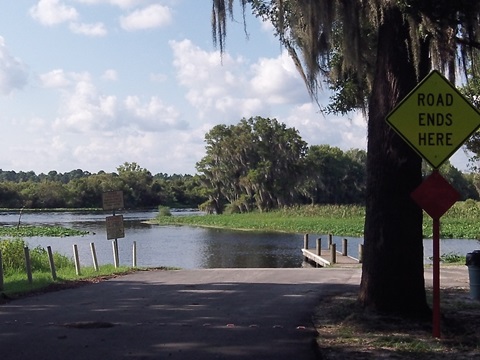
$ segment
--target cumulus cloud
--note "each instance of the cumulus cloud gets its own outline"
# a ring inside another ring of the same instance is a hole
[[[61,69],[56,69],[44,74],[41,74],[39,77],[41,82],[44,87],[49,88],[61,88],[69,85],[71,83],[70,82],[66,73]]]
[[[70,21],[76,21],[79,15],[76,9],[73,7],[66,5],[58,0],[40,0],[38,3],[30,8],[29,12],[32,18],[44,25],[51,26]]]
[[[282,53],[278,57],[269,59],[263,58],[252,64],[242,57],[233,58],[227,53],[221,58],[218,52],[208,52],[195,45],[189,40],[169,42],[174,54],[174,64],[179,82],[183,86],[187,88],[186,98],[198,111],[201,118],[216,117],[220,114],[235,114],[236,118],[229,121],[238,121],[241,117],[262,116],[269,116],[275,107],[308,102],[310,100],[300,77],[297,73],[293,63],[286,53]]]
[[[100,22],[90,24],[84,23],[79,23],[73,22],[75,23],[70,23],[69,27],[72,32],[76,34],[79,34],[94,37],[101,37],[106,36],[108,32],[104,24]]]
[[[60,69],[56,69],[40,76],[43,86],[50,88],[56,88],[60,90],[62,101],[58,116],[55,120],[53,125],[56,130],[87,134],[96,133],[106,133],[126,129],[137,132],[161,132],[185,128],[189,125],[181,119],[181,114],[174,106],[166,104],[163,100],[156,96],[151,96],[145,100],[137,96],[127,96],[123,100],[114,95],[104,93],[96,86],[93,77],[88,73],[67,73]],[[109,69],[103,74],[102,79],[115,80],[117,75],[115,70]]]
[[[54,124],[55,128],[68,130],[81,133],[87,133],[93,131],[99,131],[108,129],[114,123],[116,111],[116,97],[99,94],[91,79],[90,74],[77,74],[78,79],[71,91],[65,91],[63,95],[63,104],[60,116],[56,119]]]
[[[172,41],[170,45],[173,51],[177,78],[180,84],[186,88],[186,99],[196,109],[198,118],[203,121],[211,121],[211,126],[221,123],[236,123],[243,117],[261,116],[266,117],[273,117],[289,126],[297,129],[304,140],[311,144],[330,144],[344,149],[355,148],[365,148],[366,140],[366,123],[360,114],[354,114],[352,119],[321,114],[317,105],[311,101],[304,83],[287,53],[283,52],[272,58],[260,58],[251,64],[246,58],[232,58],[229,53],[225,53],[222,61],[218,52],[208,52],[198,47],[189,40],[185,40],[178,42]],[[318,100],[322,103],[328,102],[330,94],[326,93]]]
[[[308,100],[306,94],[305,87],[295,67],[293,62],[285,50],[278,58],[260,58],[257,63],[253,64],[252,68],[254,75],[251,81],[252,89],[257,96],[261,96],[267,100],[270,104],[279,104],[303,102]]]
[[[236,118],[246,115],[243,105],[250,101],[247,87],[248,83],[245,74],[245,65],[241,58],[234,59],[228,54],[224,54],[223,62],[218,52],[208,52],[195,45],[189,40],[169,42],[174,55],[174,65],[179,83],[187,89],[186,97],[190,104],[196,108],[201,119],[217,116],[221,113],[225,114],[231,111],[235,113]],[[222,120],[227,122],[229,119]]]
[[[136,126],[137,126],[144,130],[153,131],[160,131],[172,128],[181,128],[186,126],[186,124],[179,120],[180,114],[173,106],[166,105],[162,100],[155,96],[153,96],[146,102],[142,102],[138,96],[128,96],[125,101],[125,108],[136,122]]]
[[[26,85],[28,77],[28,73],[27,66],[19,59],[11,55],[9,51],[6,46],[4,38],[0,36],[0,93],[4,95],[10,94],[13,90],[22,88]]]
[[[172,20],[172,14],[170,8],[158,4],[154,4],[142,9],[133,11],[129,15],[120,17],[120,21],[121,27],[125,30],[129,31],[142,30],[156,28],[166,26],[170,24]]]
[[[315,103],[309,102],[294,107],[289,115],[285,116],[282,120],[290,126],[295,127],[306,142],[311,145],[328,144],[339,147],[345,150],[356,148],[364,149],[366,145],[367,124],[361,112],[355,113],[349,118],[331,115],[325,115],[320,113]]]

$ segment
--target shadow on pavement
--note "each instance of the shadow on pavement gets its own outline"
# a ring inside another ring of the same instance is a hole
[[[220,276],[208,271],[150,272],[152,274],[134,274],[99,283],[18,300],[0,305],[0,350],[2,359],[233,359],[316,359],[314,342],[315,334],[311,317],[321,297],[329,294],[356,291],[358,286],[355,282],[334,278],[311,280],[314,271],[318,278],[322,270],[308,269],[309,278],[305,279],[301,270],[295,273],[293,279],[268,282],[269,272],[263,278],[251,270],[255,279],[249,283],[248,272],[223,271]],[[275,273],[275,277],[281,277],[282,273]]]

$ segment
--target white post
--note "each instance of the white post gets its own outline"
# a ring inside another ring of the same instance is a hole
[[[79,257],[78,248],[76,244],[73,245],[74,258],[76,274],[78,277],[81,273],[80,268],[80,264]]]
[[[117,250],[116,245],[117,240],[116,239],[112,241],[112,246],[114,261],[114,265],[116,269],[118,266],[118,254]]]
[[[99,270],[97,258],[94,242],[90,243],[90,247],[91,251],[92,259],[95,271],[98,272]]]
[[[133,267],[136,268],[137,266],[137,254],[136,241],[133,241],[132,257],[133,261]]]

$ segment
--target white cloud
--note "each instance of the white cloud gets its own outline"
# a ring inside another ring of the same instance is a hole
[[[58,0],[40,0],[37,4],[30,8],[29,12],[32,18],[44,25],[51,26],[59,24],[65,22],[70,21],[74,21],[79,17],[77,10],[73,7],[66,5]]]
[[[269,116],[275,107],[293,105],[310,101],[305,87],[288,55],[284,53],[275,58],[269,59],[263,58],[252,64],[242,57],[233,58],[226,52],[221,59],[219,52],[208,52],[195,45],[189,40],[169,42],[174,54],[174,65],[177,71],[177,77],[181,85],[187,88],[186,98],[198,111],[198,115],[201,119],[208,118],[222,118],[221,122],[237,122],[241,117],[262,116]],[[225,119],[225,114],[231,117]]]
[[[13,90],[22,88],[27,84],[28,75],[27,66],[19,59],[11,55],[5,44],[4,38],[0,36],[0,93],[4,95],[9,95]]]
[[[282,118],[281,121],[298,130],[304,141],[311,145],[329,144],[340,148],[346,150],[353,148],[366,149],[366,143],[367,124],[360,112],[354,113],[350,119],[345,117],[321,114],[314,103],[310,102],[308,103],[300,104],[291,109],[290,114]]]
[[[180,114],[174,107],[164,104],[162,100],[155,96],[151,97],[149,101],[143,104],[139,97],[135,96],[128,96],[125,100],[125,108],[132,116],[130,118],[135,121],[136,126],[143,130],[150,131],[160,131],[173,128],[183,128],[187,125],[179,120]]]
[[[243,116],[247,116],[246,110],[252,103],[251,95],[248,90],[248,83],[245,72],[245,65],[242,58],[233,59],[229,54],[224,54],[223,61],[218,52],[208,52],[195,45],[189,40],[169,42],[174,54],[174,65],[179,83],[186,88],[186,98],[192,106],[196,108],[200,119],[219,117],[219,114],[223,115],[222,122],[230,122],[237,121]],[[233,119],[225,118],[225,114],[235,114]]]
[[[112,69],[108,69],[103,73],[102,78],[103,80],[108,81],[117,81],[118,79],[118,75],[116,70]]]
[[[91,24],[83,23],[79,23],[73,22],[72,24],[71,22],[69,27],[72,32],[76,34],[79,34],[94,37],[101,37],[106,36],[108,32],[104,24],[100,22],[95,23]]]
[[[181,114],[175,107],[167,104],[156,96],[151,96],[146,102],[137,96],[127,96],[123,101],[114,95],[104,94],[98,89],[89,73],[66,73],[62,70],[57,69],[40,76],[44,87],[57,88],[61,90],[61,107],[53,125],[56,131],[65,131],[84,134],[101,133],[105,134],[115,131],[126,129],[136,132],[160,132],[186,128],[187,124],[181,120]],[[115,70],[109,69],[103,74],[102,79],[115,80],[117,75]]]
[[[358,148],[364,149],[366,145],[366,123],[360,114],[354,114],[352,119],[335,116],[325,116],[319,112],[318,106],[310,100],[306,87],[286,51],[273,58],[261,58],[251,64],[244,58],[233,58],[226,52],[221,62],[219,52],[207,52],[187,40],[179,42],[172,41],[169,45],[173,48],[175,66],[179,83],[186,88],[186,98],[195,109],[200,120],[211,122],[211,126],[221,123],[236,123],[243,117],[260,116],[274,118],[290,127],[296,128],[304,140],[309,144],[329,144],[343,149]],[[328,102],[329,93],[321,95],[321,103]]]
[[[305,86],[300,77],[291,59],[285,50],[278,58],[260,58],[256,64],[252,65],[252,69],[255,74],[251,81],[252,89],[257,96],[261,96],[266,99],[271,104],[275,104],[296,103],[307,100]]]
[[[47,88],[60,88],[68,86],[70,83],[70,81],[65,73],[62,69],[56,69],[44,74],[39,75],[40,79],[40,80],[43,86]]]
[[[120,21],[121,26],[124,30],[131,31],[149,29],[161,27],[166,26],[170,24],[172,20],[172,14],[169,7],[156,4],[157,5],[151,5],[147,7],[140,10],[136,10],[126,16],[121,16]]]
[[[61,132],[62,129],[81,133],[88,133],[92,131],[103,131],[112,127],[115,120],[116,110],[116,97],[99,94],[89,74],[72,74],[71,77],[75,78],[76,82],[72,90],[64,90],[62,106],[60,110],[60,116],[54,121],[54,127]]]

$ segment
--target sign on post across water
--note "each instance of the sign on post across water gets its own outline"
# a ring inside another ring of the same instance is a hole
[[[119,190],[117,191],[108,191],[103,193],[102,198],[103,209],[107,211],[109,210],[113,210],[113,211],[121,209],[124,207],[123,192],[124,191]]]
[[[116,191],[108,191],[103,193],[102,197],[103,209],[112,211],[114,215],[106,217],[106,224],[107,240],[113,240],[112,244],[113,246],[114,262],[115,268],[118,268],[119,264],[118,244],[117,239],[125,237],[124,225],[123,220],[123,215],[115,215],[115,211],[124,208],[124,204],[123,191],[120,190]]]
[[[122,238],[126,237],[125,236],[123,220],[123,215],[112,215],[114,216],[110,216],[106,217],[107,240],[112,240]]]
[[[475,131],[480,125],[480,112],[466,100],[463,96],[442,74],[434,70],[411,91],[388,116],[386,120],[397,133],[435,169],[439,168],[446,160],[450,158]]]

